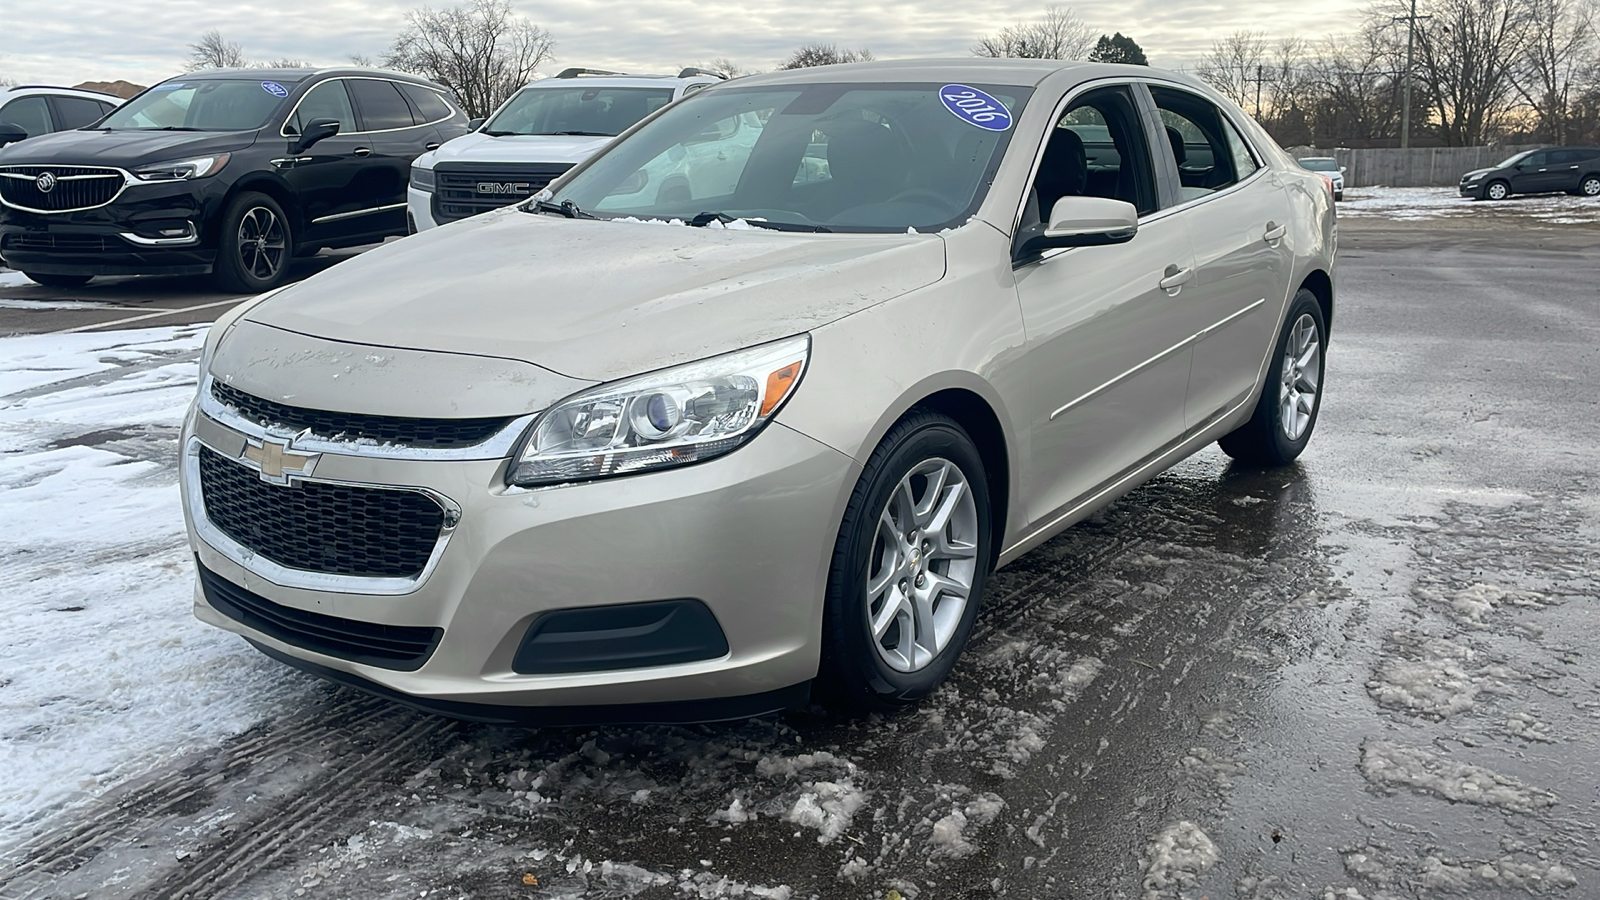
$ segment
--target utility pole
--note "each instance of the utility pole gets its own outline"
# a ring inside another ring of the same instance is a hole
[[[1410,119],[1412,100],[1412,88],[1414,65],[1414,47],[1416,23],[1420,20],[1432,19],[1432,16],[1417,16],[1417,0],[1410,0],[1410,16],[1393,17],[1392,22],[1406,21],[1408,26],[1407,49],[1405,68],[1403,73],[1401,138],[1400,146],[1403,150],[1409,147]]]

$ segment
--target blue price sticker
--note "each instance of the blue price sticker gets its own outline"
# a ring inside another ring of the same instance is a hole
[[[289,92],[285,87],[275,82],[263,81],[260,85],[264,90],[273,95],[280,98],[284,98],[288,96]]]
[[[947,110],[959,118],[979,128],[998,132],[1008,130],[1013,122],[1012,115],[999,100],[980,90],[960,84],[950,84],[941,88],[939,93],[941,101]]]

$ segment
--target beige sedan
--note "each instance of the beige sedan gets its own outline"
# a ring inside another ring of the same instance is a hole
[[[1274,466],[1299,456],[1316,426],[1334,297],[1335,215],[1326,182],[1300,167],[1239,109],[1190,78],[1143,67],[1028,61],[889,61],[777,73],[718,84],[648,118],[530,202],[398,241],[234,311],[209,334],[199,395],[184,430],[183,495],[199,571],[195,613],[285,663],[427,709],[492,721],[702,720],[758,714],[818,697],[858,709],[891,710],[929,694],[958,663],[992,572],[1214,440],[1237,459]],[[691,154],[737,167],[711,197],[651,188],[648,176]]]

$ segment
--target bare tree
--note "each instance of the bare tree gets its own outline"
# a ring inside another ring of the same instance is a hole
[[[211,68],[238,68],[246,65],[240,43],[226,41],[216,28],[204,33],[198,41],[188,45],[191,51],[187,62],[189,71]]]
[[[251,64],[254,68],[304,68],[308,67],[308,63],[303,60],[284,58],[271,61]]]
[[[1262,83],[1268,61],[1268,42],[1265,32],[1241,30],[1214,41],[1211,49],[1196,68],[1196,74],[1229,99],[1242,107],[1250,108],[1252,99]]]
[[[1600,42],[1596,35],[1595,22],[1597,11],[1595,0],[1527,0],[1531,10],[1522,57],[1512,74],[1519,94],[1538,115],[1540,133],[1546,140],[1563,145],[1579,140],[1572,127],[1574,106],[1585,83],[1600,75]]]
[[[1301,71],[1304,78],[1312,139],[1320,144],[1380,143],[1398,137],[1400,116],[1400,82],[1398,76],[1403,65],[1404,45],[1397,45],[1386,31],[1373,25],[1353,35],[1328,38],[1317,51],[1309,55]],[[1421,106],[1432,106],[1424,87],[1416,85],[1415,96]]]
[[[754,70],[743,67],[727,57],[718,57],[707,63],[697,63],[695,67],[722,75],[729,80],[751,74],[755,74]]]
[[[1419,4],[1419,11],[1434,17],[1416,32],[1417,76],[1430,88],[1439,134],[1449,146],[1471,146],[1481,144],[1499,133],[1507,120],[1515,90],[1511,72],[1523,54],[1533,13],[1527,0],[1428,0],[1425,6]]]
[[[1002,29],[994,35],[983,37],[973,49],[975,56],[994,58],[1069,59],[1086,59],[1096,46],[1097,37],[1094,31],[1068,7],[1055,5],[1046,6],[1042,19],[1031,22],[1020,22]]]
[[[349,62],[353,65],[363,67],[374,67],[376,64],[371,57],[364,54],[352,54],[349,58]]]
[[[426,76],[450,89],[470,116],[484,116],[531,79],[538,66],[553,59],[554,40],[549,33],[515,12],[510,0],[471,0],[463,6],[435,11],[426,5],[407,14],[407,26],[383,58],[384,65]]]
[[[796,49],[780,67],[782,69],[794,69],[837,64],[872,61],[875,57],[869,49],[863,48],[858,50],[840,49],[833,43],[813,42]]]

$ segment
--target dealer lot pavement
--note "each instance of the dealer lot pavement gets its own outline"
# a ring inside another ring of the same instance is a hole
[[[950,685],[913,713],[893,720],[839,721],[808,713],[727,726],[526,731],[465,724],[415,713],[302,677],[188,617],[190,578],[172,472],[178,416],[191,386],[200,330],[155,318],[113,332],[0,338],[0,603],[10,627],[0,639],[0,896],[385,897],[823,897],[1191,897],[1304,898],[1592,896],[1600,887],[1593,823],[1600,812],[1600,662],[1589,652],[1600,579],[1600,402],[1591,388],[1600,370],[1600,226],[1473,218],[1409,221],[1350,217],[1341,222],[1341,302],[1333,325],[1323,417],[1308,453],[1288,470],[1252,472],[1208,450],[996,575],[972,645]],[[14,325],[58,312],[0,308],[6,332],[62,330]]]

